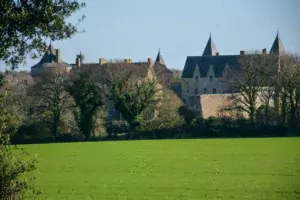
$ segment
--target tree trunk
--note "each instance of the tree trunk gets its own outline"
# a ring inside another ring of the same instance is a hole
[[[251,102],[249,108],[250,112],[249,115],[250,121],[254,126],[255,122],[255,109],[256,111],[255,106],[255,102]]]
[[[287,117],[287,96],[284,92],[281,96],[282,101],[281,102],[281,123],[283,126],[286,125]]]
[[[265,121],[266,125],[269,125],[269,103],[268,101],[265,107]]]
[[[53,123],[53,134],[54,140],[55,142],[57,135],[58,137],[58,132],[59,120],[57,116],[54,116]]]
[[[291,119],[290,119],[291,121],[290,122],[292,127],[295,127],[296,123],[296,109],[295,104],[292,93],[290,93],[290,99],[289,97],[290,103],[290,115]]]

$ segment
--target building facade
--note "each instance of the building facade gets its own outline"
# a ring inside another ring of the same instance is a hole
[[[203,52],[202,56],[189,56],[187,57],[182,75],[181,88],[181,96],[184,103],[189,107],[203,110],[205,105],[201,105],[201,97],[204,95],[223,94],[227,94],[232,93],[232,89],[229,83],[230,77],[228,73],[227,73],[229,69],[235,67],[239,67],[239,60],[243,57],[248,56],[245,51],[240,51],[240,55],[220,55],[210,35],[209,39],[205,48]],[[284,47],[281,41],[278,32],[277,35],[269,53],[273,53],[275,54],[282,55],[286,54]],[[267,54],[266,49],[263,49],[261,54]]]

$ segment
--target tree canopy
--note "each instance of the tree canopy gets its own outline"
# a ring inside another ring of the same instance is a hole
[[[75,115],[77,124],[80,130],[85,136],[87,140],[88,140],[91,134],[95,127],[95,116],[97,113],[98,108],[100,108],[104,103],[102,96],[102,92],[100,87],[94,82],[91,81],[87,75],[81,75],[78,79],[74,80],[73,84],[68,88],[68,90],[73,97],[75,101],[77,108],[75,111]]]
[[[25,60],[26,56],[30,54],[34,58],[46,49],[46,39],[59,40],[69,38],[78,31],[76,24],[68,23],[67,19],[75,12],[86,5],[75,0],[0,0],[0,60],[3,60],[14,69],[17,65]],[[84,16],[82,16],[80,20],[84,18]]]
[[[132,129],[138,126],[142,120],[142,116],[143,112],[155,105],[158,100],[156,97],[157,92],[156,83],[155,81],[147,80],[143,80],[137,81],[132,83],[128,78],[120,79],[113,83],[111,93],[111,99],[115,104],[116,108],[120,111],[122,115],[130,125]]]

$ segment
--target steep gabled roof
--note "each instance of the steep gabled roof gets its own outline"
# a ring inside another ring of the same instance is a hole
[[[210,36],[205,48],[203,54],[203,56],[215,56],[218,51],[213,41],[212,42],[211,33]]]
[[[277,54],[282,55],[286,54],[286,52],[282,42],[279,36],[279,35],[278,31],[277,34],[273,44],[271,48],[270,53],[274,53]]]
[[[155,64],[159,64],[165,66],[166,66],[165,62],[160,52],[160,48],[157,56],[157,57],[155,61]]]
[[[56,52],[54,47],[50,41],[50,43],[47,49],[47,50],[43,56],[40,62],[39,61],[40,65],[42,63],[50,63],[54,61],[56,57]]]
[[[198,64],[201,76],[202,77],[206,77],[211,65],[214,67],[215,76],[217,77],[221,77],[225,68],[227,65],[231,67],[236,67],[239,65],[238,60],[239,62],[240,55],[225,55],[221,56],[188,56],[186,60],[185,66],[183,71],[182,78],[192,78],[193,76],[193,72]]]

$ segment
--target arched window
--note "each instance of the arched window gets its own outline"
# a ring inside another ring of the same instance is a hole
[[[212,75],[209,75],[209,81],[212,81],[213,77]]]
[[[197,76],[195,76],[195,79],[198,83],[199,81],[199,77]]]

